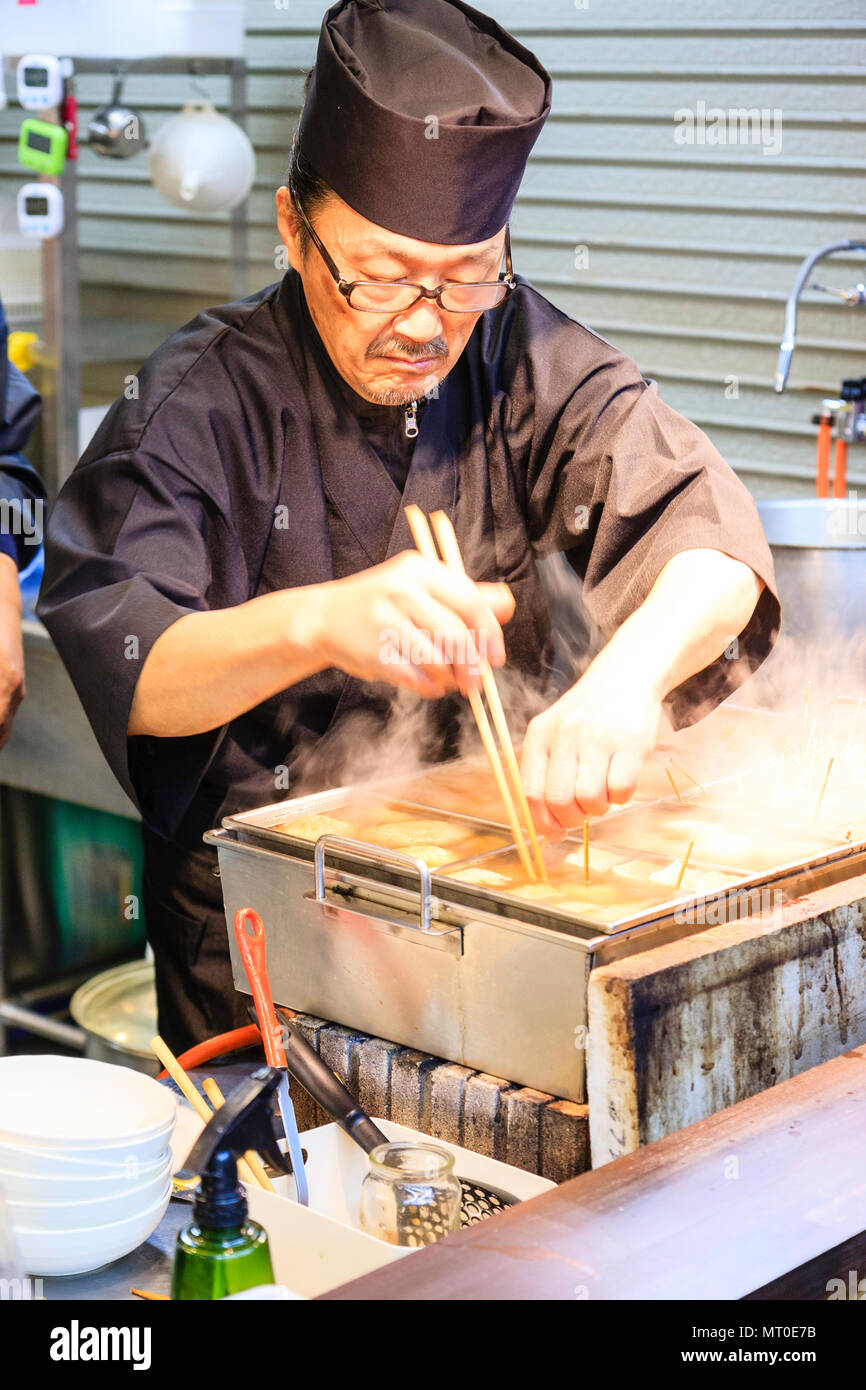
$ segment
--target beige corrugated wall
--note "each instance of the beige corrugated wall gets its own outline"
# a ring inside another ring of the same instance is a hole
[[[866,235],[866,15],[861,0],[761,0],[730,0],[718,7],[667,0],[488,0],[487,9],[539,54],[554,76],[554,111],[530,164],[514,220],[517,266],[555,302],[630,353],[672,404],[699,423],[757,493],[808,492],[814,449],[810,417],[822,395],[836,394],[843,377],[866,373],[866,314],[812,294],[805,299],[789,393],[779,398],[770,390],[786,297],[801,257],[820,242]],[[126,369],[202,304],[228,297],[227,226],[224,219],[191,219],[167,205],[149,184],[143,158],[118,167],[85,151],[81,163],[81,238],[86,314],[87,400],[107,398],[121,390]],[[276,278],[272,191],[281,180],[305,70],[313,58],[321,0],[248,0],[249,128],[258,152],[258,175],[251,203],[251,289]],[[677,143],[677,111],[700,109],[764,109],[764,139],[756,143]],[[138,76],[129,80],[126,95],[154,130],[193,90],[184,78]],[[16,166],[13,140],[22,113],[14,104],[0,116],[0,234],[12,224],[11,201],[23,173]],[[820,282],[846,287],[865,277],[862,256],[822,265]],[[84,119],[108,94],[109,77],[81,79],[79,91]],[[852,482],[866,482],[866,449],[853,459]],[[215,100],[226,102],[227,82],[204,79]]]

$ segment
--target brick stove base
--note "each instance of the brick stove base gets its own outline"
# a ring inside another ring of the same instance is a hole
[[[391,1120],[560,1183],[589,1168],[589,1108],[385,1041],[303,1014],[295,1014],[295,1022],[305,1037],[371,1115]],[[328,1117],[296,1082],[291,1086],[300,1129],[327,1123]]]

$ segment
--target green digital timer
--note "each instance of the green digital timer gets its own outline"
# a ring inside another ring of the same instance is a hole
[[[53,176],[60,176],[66,160],[68,144],[68,134],[65,127],[33,118],[28,118],[21,124],[18,147],[18,157],[21,164],[37,172]]]

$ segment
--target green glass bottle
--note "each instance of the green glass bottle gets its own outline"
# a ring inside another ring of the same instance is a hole
[[[178,1233],[172,1277],[172,1300],[214,1300],[274,1281],[267,1235],[261,1225],[249,1219],[245,1192],[237,1177],[237,1156],[253,1148],[281,1171],[290,1171],[275,1141],[270,1119],[270,1105],[281,1074],[270,1067],[255,1071],[227,1100],[207,1124],[180,1171],[180,1176],[200,1175],[192,1221]]]

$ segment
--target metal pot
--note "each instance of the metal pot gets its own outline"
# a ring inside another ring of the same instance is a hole
[[[93,1059],[126,1066],[153,1076],[159,1073],[162,1066],[149,1047],[149,1040],[157,1031],[157,1014],[154,965],[151,961],[141,960],[108,970],[94,977],[76,990],[70,1001],[70,1013],[85,1035],[84,1055]]]
[[[783,616],[783,631],[794,638],[822,641],[834,636],[866,635],[866,500],[850,497],[846,499],[806,499],[759,502],[758,511],[773,553]]]

